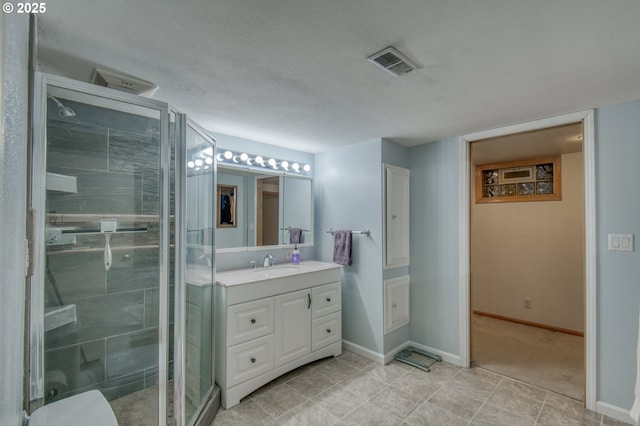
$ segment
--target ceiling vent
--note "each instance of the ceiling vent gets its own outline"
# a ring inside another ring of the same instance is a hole
[[[147,97],[151,97],[158,87],[158,86],[153,83],[127,75],[96,68],[91,81],[94,84],[119,90]]]
[[[383,50],[367,58],[372,63],[387,72],[397,77],[409,73],[418,67],[409,60],[408,58],[393,47],[388,47]]]

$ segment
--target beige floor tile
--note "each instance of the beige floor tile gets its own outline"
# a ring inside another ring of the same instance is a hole
[[[489,375],[484,374],[481,370],[475,369],[464,370],[460,370],[445,386],[449,388],[457,390],[460,392],[484,401],[488,398],[498,385],[501,379],[499,376],[493,374]]]
[[[314,396],[331,387],[336,384],[334,381],[330,380],[325,376],[315,372],[315,370],[312,370],[304,374],[303,374],[288,382],[287,385],[292,387],[303,395],[309,398]]]
[[[351,392],[367,399],[371,398],[383,390],[388,384],[368,372],[361,371],[356,374],[346,382],[344,383],[344,387]]]
[[[365,367],[364,370],[369,372],[381,380],[387,383],[392,383],[407,374],[410,371],[399,363],[395,362],[390,363],[385,365],[380,365],[378,364],[370,366]]]
[[[470,393],[462,392],[454,388],[444,387],[429,399],[429,402],[453,413],[465,419],[470,420],[480,408],[484,404],[484,400],[475,397]]]
[[[369,365],[375,364],[374,362],[366,358],[356,354],[353,352],[344,350],[341,355],[335,358],[347,363],[353,367],[360,369],[365,367]]]
[[[366,402],[341,420],[340,424],[349,425],[390,426],[402,424],[402,419],[375,405],[370,402]]]
[[[370,400],[371,402],[377,406],[384,409],[397,416],[404,419],[423,403],[423,400],[414,397],[406,392],[396,389],[390,386]]]
[[[467,425],[467,420],[460,418],[447,410],[430,403],[426,402],[416,409],[405,421],[406,424],[420,426],[428,425],[457,426],[462,426]]]
[[[432,379],[429,373],[419,374],[408,373],[391,384],[392,387],[408,393],[424,401],[433,395],[437,391],[438,391],[445,382]]]
[[[583,409],[581,411],[569,408],[567,409],[562,409],[545,403],[536,424],[547,426],[601,426],[601,415],[595,413],[587,410]]]
[[[603,416],[602,423],[603,426],[628,426],[628,424],[624,422],[611,418],[607,416]]]
[[[220,409],[217,414],[213,422],[213,426],[242,425],[263,425],[272,420],[272,417],[253,400],[250,399],[228,410]]]
[[[529,416],[522,413],[521,414],[508,410],[503,409],[492,405],[486,404],[476,413],[471,422],[472,425],[483,426],[531,426],[535,424],[536,416]]]
[[[275,419],[274,424],[280,426],[327,426],[334,425],[338,420],[336,417],[310,401],[308,401],[299,405],[290,411]]]
[[[344,386],[339,384],[319,394],[312,398],[312,401],[322,408],[331,413],[338,418],[342,418],[366,401],[365,397],[359,395],[349,391]]]
[[[490,397],[487,401],[487,404],[518,414],[528,417],[536,418],[539,414],[543,405],[543,401],[537,399],[516,391],[510,391],[503,388],[498,388]]]
[[[287,384],[282,384],[252,398],[256,403],[273,417],[276,418],[300,404],[307,401],[308,399]]]
[[[502,380],[498,386],[498,390],[505,390],[509,392],[518,392],[539,400],[541,401],[545,401],[549,392],[543,389],[533,386],[511,379],[506,378]]]
[[[312,371],[316,372],[314,373],[320,374],[332,381],[336,383],[343,381],[350,377],[356,373],[361,370],[359,368],[355,368],[351,365],[339,359],[334,359],[329,362],[325,363]]]

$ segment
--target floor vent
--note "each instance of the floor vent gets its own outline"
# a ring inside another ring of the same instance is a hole
[[[409,73],[418,67],[409,60],[408,58],[393,47],[387,47],[387,48],[367,58],[367,60],[387,72],[397,77]]]
[[[131,76],[101,69],[96,68],[91,81],[94,84],[119,90],[147,97],[151,97],[158,87],[156,84]]]

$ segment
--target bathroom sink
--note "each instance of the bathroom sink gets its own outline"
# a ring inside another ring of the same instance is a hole
[[[187,284],[200,285],[207,285],[213,283],[212,278],[212,270],[204,267],[191,266],[187,267],[185,276]]]
[[[254,273],[266,273],[270,272],[277,273],[282,273],[295,272],[301,269],[297,266],[273,266],[275,267],[261,268],[253,270]]]

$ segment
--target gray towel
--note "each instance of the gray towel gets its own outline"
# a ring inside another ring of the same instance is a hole
[[[352,262],[352,253],[351,249],[352,243],[352,235],[350,230],[339,230],[334,232],[334,250],[333,261],[338,264],[351,266]]]
[[[291,227],[290,229],[289,227],[290,244],[298,244],[302,243],[302,229],[300,228],[295,228]]]

